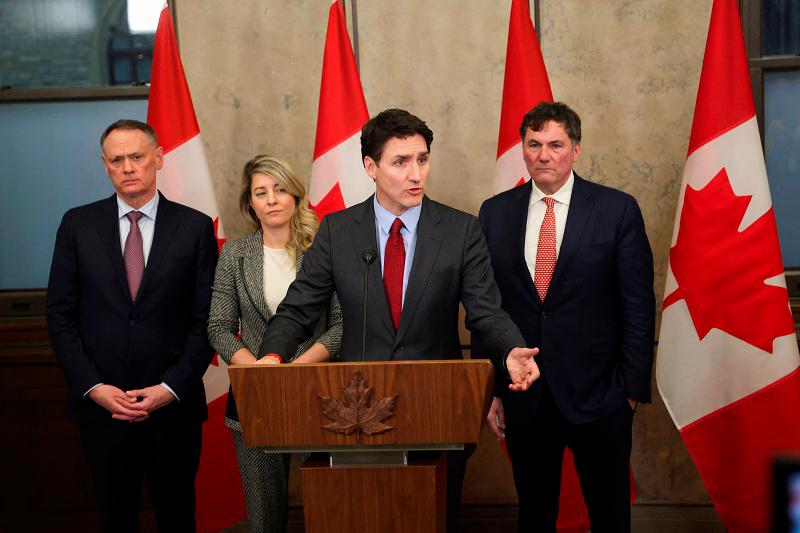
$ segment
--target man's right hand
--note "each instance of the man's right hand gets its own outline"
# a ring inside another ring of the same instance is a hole
[[[500,442],[505,438],[505,425],[504,410],[502,401],[499,397],[494,397],[487,417],[487,421],[491,430]]]
[[[104,408],[112,414],[112,418],[125,421],[142,421],[148,418],[148,412],[134,408],[134,404],[130,403],[127,398],[124,391],[112,385],[103,384],[98,386],[89,392],[89,397],[99,405]]]
[[[540,376],[540,372],[534,358],[539,352],[539,348],[522,348],[518,347],[512,349],[508,354],[506,360],[506,367],[509,373],[511,379],[510,390],[518,392],[527,390],[532,384]]]

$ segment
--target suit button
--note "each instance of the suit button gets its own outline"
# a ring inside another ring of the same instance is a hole
[[[398,345],[398,346],[394,348],[393,352],[395,353],[399,353],[399,352],[403,351],[404,347],[402,345]]]
[[[541,312],[543,313],[541,315],[543,319],[546,319],[548,316],[549,315],[545,312]]]
[[[136,323],[134,320],[130,320],[129,322],[129,326],[133,327],[134,325],[135,327]]]
[[[128,357],[124,357],[126,358],[123,358],[123,362],[125,365],[129,365],[130,363],[130,359]]]

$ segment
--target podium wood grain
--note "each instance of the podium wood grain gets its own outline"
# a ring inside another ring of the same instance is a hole
[[[328,467],[326,463],[309,461],[301,467],[306,533],[340,533],[344,532],[375,533],[440,533],[445,531],[446,455],[442,453],[440,461],[412,461],[408,466]]]
[[[246,444],[251,446],[294,447],[310,446],[332,448],[356,445],[432,445],[446,443],[473,443],[479,440],[480,432],[491,398],[493,368],[489,360],[450,360],[446,361],[392,361],[388,362],[267,365],[234,365],[228,369]],[[343,399],[343,390],[355,372],[360,373],[373,390],[372,402],[397,394],[394,415],[383,421],[395,429],[374,435],[346,435],[334,433],[323,427],[332,421],[323,414],[318,394]]]

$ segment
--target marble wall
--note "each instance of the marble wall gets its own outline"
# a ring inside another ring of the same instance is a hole
[[[643,211],[656,265],[656,292],[660,303],[679,184],[689,135],[711,4],[711,0],[541,0],[541,44],[555,98],[569,103],[583,118],[583,152],[576,168],[583,177],[628,191],[638,199]],[[241,0],[233,4],[209,0],[179,0],[177,8],[180,45],[228,237],[237,237],[247,230],[235,207],[241,167],[254,153],[267,152],[287,157],[303,177],[310,173],[328,2],[321,0]],[[358,2],[361,77],[371,114],[388,107],[403,106],[426,120],[435,133],[429,194],[434,198],[473,213],[491,192],[502,86],[510,0],[406,0],[402,2],[371,0]],[[706,491],[656,392],[653,404],[640,407],[635,420],[633,465],[640,501],[708,501]],[[466,500],[513,501],[515,497],[508,464],[487,433],[467,473]]]

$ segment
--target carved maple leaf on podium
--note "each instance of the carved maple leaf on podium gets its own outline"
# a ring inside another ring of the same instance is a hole
[[[367,382],[360,373],[356,373],[351,376],[348,386],[343,389],[343,400],[319,394],[319,398],[323,409],[323,414],[334,421],[323,426],[330,431],[347,435],[356,433],[359,440],[361,432],[371,435],[381,433],[394,428],[382,422],[395,414],[393,411],[398,395],[384,398],[372,404],[373,388],[367,386]]]

